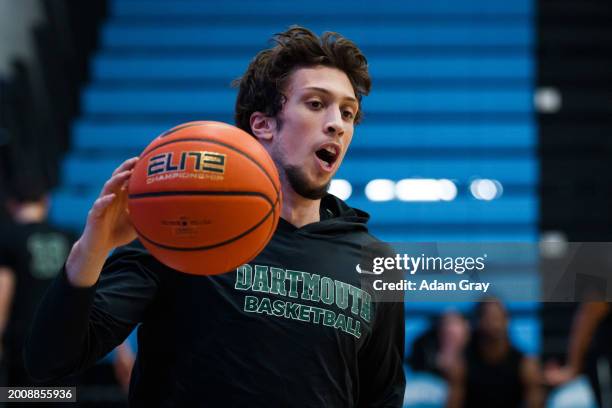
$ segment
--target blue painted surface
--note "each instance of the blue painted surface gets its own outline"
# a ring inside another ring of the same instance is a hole
[[[417,338],[423,334],[431,325],[430,319],[426,317],[422,316],[407,316],[405,326],[405,356],[409,357],[412,353],[413,344]]]
[[[587,378],[583,374],[572,381],[556,388],[551,391],[546,402],[546,408],[598,408],[597,402]]]
[[[473,22],[463,22],[441,25],[416,27],[412,25],[387,26],[384,22],[364,29],[363,25],[339,22],[328,25],[309,24],[309,28],[315,32],[332,31],[342,32],[345,36],[362,46],[433,46],[442,44],[453,46],[531,46],[533,42],[533,35],[531,27],[523,22],[500,25],[495,22],[480,21],[477,25]],[[210,45],[244,46],[257,45],[264,47],[271,33],[281,32],[291,24],[300,23],[299,18],[288,24],[275,24],[269,27],[253,26],[249,27],[241,26],[232,27],[178,24],[174,26],[165,25],[137,26],[130,24],[110,22],[104,26],[101,35],[101,42],[104,47],[128,46],[132,47],[143,46],[168,47],[203,46]]]
[[[448,392],[448,387],[446,381],[440,377],[429,373],[412,371],[408,368],[405,368],[407,381],[404,398],[403,408],[441,408],[445,406]]]
[[[395,157],[383,161],[379,159],[348,159],[337,173],[337,177],[357,181],[363,181],[378,178],[389,178],[393,180],[399,180],[412,177],[431,178],[445,178],[466,182],[474,178],[494,178],[503,182],[532,183],[538,178],[537,165],[534,159],[471,159],[467,156],[461,158],[441,160],[429,159],[422,159]]]
[[[455,228],[423,228],[416,231],[409,228],[405,228],[408,233],[392,232],[388,232],[385,225],[372,225],[369,230],[377,237],[382,240],[392,242],[408,241],[415,242],[481,242],[485,241],[490,242],[537,242],[539,234],[537,227],[529,226],[507,231],[497,229],[493,231],[489,228],[478,229],[471,225],[465,225],[459,231]]]
[[[111,5],[111,14],[116,17],[133,17],[154,16],[158,17],[189,16],[225,15],[229,14],[239,16],[270,15],[283,17],[287,15],[298,14],[298,15],[319,13],[324,14],[341,13],[340,16],[382,14],[402,15],[408,17],[416,15],[446,15],[456,16],[475,14],[481,16],[523,13],[528,17],[533,9],[533,2],[529,0],[516,0],[511,2],[479,0],[473,0],[461,2],[449,0],[431,0],[426,2],[395,0],[376,2],[374,8],[372,1],[360,0],[355,1],[343,0],[330,3],[324,0],[316,0],[307,2],[290,2],[270,1],[244,2],[232,0],[220,2],[212,1],[182,0],[169,2],[165,0],[112,0]]]
[[[386,78],[436,78],[451,78],[455,79],[468,78],[513,78],[530,79],[534,68],[532,59],[528,56],[516,57],[465,57],[437,56],[425,58],[421,57],[399,57],[381,57],[369,58],[370,72],[374,80]],[[200,53],[192,56],[156,57],[123,57],[101,56],[95,59],[92,67],[94,80],[117,79],[123,80],[136,79],[169,79],[196,80],[235,77],[242,75],[249,62],[249,58],[224,57],[220,58]]]

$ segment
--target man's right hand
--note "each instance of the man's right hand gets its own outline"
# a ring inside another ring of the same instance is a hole
[[[577,370],[569,365],[561,366],[555,361],[549,361],[545,366],[543,374],[545,384],[555,387],[566,383],[576,378],[579,374],[578,370]]]
[[[127,188],[128,182],[138,158],[134,157],[125,161],[114,171],[112,176],[104,185],[99,196],[94,203],[88,214],[86,226],[82,235],[73,247],[66,263],[66,270],[69,281],[73,286],[86,287],[93,286],[98,279],[103,265],[108,253],[118,246],[125,245],[136,238],[136,233],[129,219],[127,207]]]

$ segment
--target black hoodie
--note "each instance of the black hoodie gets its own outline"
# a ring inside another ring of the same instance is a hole
[[[61,377],[92,365],[124,340],[138,323],[138,354],[131,381],[129,400],[132,406],[231,407],[401,407],[405,382],[403,370],[404,326],[403,304],[377,302],[374,294],[361,289],[360,277],[355,268],[360,259],[362,247],[377,242],[367,231],[368,214],[352,208],[329,194],[321,202],[321,221],[297,228],[282,219],[270,243],[254,260],[232,272],[215,276],[195,276],[176,272],[157,261],[141,245],[122,248],[107,260],[98,283],[92,288],[81,289],[70,286],[64,271],[54,283],[41,305],[26,348],[26,364],[32,376],[41,380]]]

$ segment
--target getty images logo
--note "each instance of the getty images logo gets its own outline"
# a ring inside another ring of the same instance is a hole
[[[358,263],[356,266],[356,271],[361,274],[379,275],[386,271],[400,271],[408,273],[412,275],[419,271],[428,271],[451,272],[458,274],[462,274],[467,271],[482,271],[485,267],[486,254],[480,257],[456,257],[426,256],[423,254],[415,257],[404,254],[396,254],[395,257],[373,257],[372,270],[370,271],[362,269]]]

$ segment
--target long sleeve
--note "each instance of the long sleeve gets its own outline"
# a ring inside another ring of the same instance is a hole
[[[402,407],[405,385],[405,376],[403,368],[405,324],[404,319],[404,304],[400,302],[382,302],[377,305],[379,309],[377,315],[371,339],[367,345],[360,353],[360,391],[359,406],[371,408],[376,407]]]
[[[154,299],[158,290],[160,277],[153,271],[156,261],[142,249],[124,248],[119,250],[107,260],[98,282],[92,288],[77,288],[72,286],[67,279],[65,270],[56,278],[40,304],[24,350],[25,366],[32,378],[41,381],[57,379],[82,370],[92,365],[124,340],[138,323],[142,321],[148,307]]]

